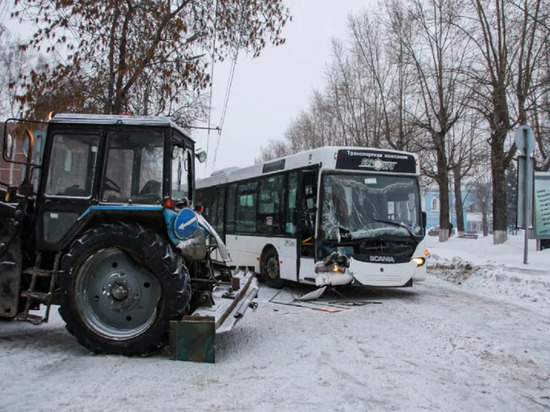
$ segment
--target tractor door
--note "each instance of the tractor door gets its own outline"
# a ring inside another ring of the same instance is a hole
[[[37,225],[37,246],[43,250],[59,250],[68,233],[77,221],[79,216],[88,209],[92,201],[93,190],[98,167],[98,150],[101,136],[97,133],[88,133],[72,131],[54,133],[50,138],[45,153],[50,154],[44,160],[45,169],[37,205],[38,218]]]

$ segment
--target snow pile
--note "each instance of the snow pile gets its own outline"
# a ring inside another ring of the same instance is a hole
[[[466,287],[478,289],[485,288],[490,285],[493,292],[522,300],[528,300],[534,302],[541,302],[550,305],[550,280],[548,273],[540,274],[534,271],[525,270],[522,273],[519,268],[511,271],[504,267],[500,267],[489,265],[477,271],[476,276],[471,277],[466,283]]]
[[[440,278],[460,285],[464,281],[470,278],[473,274],[479,270],[479,268],[474,268],[471,263],[458,256],[453,257],[451,260],[443,258],[436,254],[430,254],[428,261],[428,272]]]
[[[540,308],[550,309],[550,249],[536,251],[536,240],[528,240],[527,264],[523,264],[524,242],[524,237],[522,233],[517,236],[511,236],[503,245],[493,245],[491,236],[474,239],[451,238],[446,242],[440,243],[435,237],[427,237],[426,241],[430,252],[428,260],[428,273],[436,277],[455,284],[471,292],[490,296],[497,299],[512,300],[525,303],[536,303]]]

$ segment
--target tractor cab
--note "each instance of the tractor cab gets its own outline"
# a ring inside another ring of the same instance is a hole
[[[0,170],[0,290],[0,318],[26,320],[38,324],[48,321],[50,305],[57,304],[68,329],[81,344],[98,353],[145,354],[168,343],[169,322],[180,321],[190,315],[209,318],[217,331],[229,330],[243,314],[257,293],[257,282],[251,274],[242,272],[214,274],[209,252],[216,248],[229,260],[225,247],[215,231],[193,206],[196,158],[204,159],[204,153],[195,154],[195,142],[169,118],[101,115],[57,114],[46,125],[9,121],[4,124],[3,159]]]
[[[176,204],[192,205],[194,178],[194,142],[178,127],[168,119],[144,117],[59,114],[50,121],[44,148],[45,157],[42,166],[42,179],[37,193],[38,243],[40,248],[53,250],[64,247],[72,238],[72,230],[99,220],[119,219],[124,214],[131,219],[144,220],[151,225],[162,224],[163,219],[162,210],[165,206],[174,208]]]

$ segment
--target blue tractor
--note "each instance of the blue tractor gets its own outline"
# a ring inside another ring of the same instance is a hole
[[[257,294],[257,283],[253,276],[241,273],[214,273],[209,254],[216,247],[228,258],[225,248],[213,229],[193,207],[196,157],[201,159],[206,153],[195,153],[195,142],[179,127],[168,118],[107,115],[57,114],[45,123],[9,119],[4,123],[2,157],[0,172],[0,320],[24,320],[39,324],[48,320],[51,305],[59,305],[59,312],[69,330],[82,345],[97,353],[143,355],[168,343],[170,321],[178,321],[191,314],[212,315],[218,330],[227,330],[239,319]]]

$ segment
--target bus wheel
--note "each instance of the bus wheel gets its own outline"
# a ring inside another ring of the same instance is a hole
[[[60,278],[61,292],[59,296],[60,306],[59,312],[65,321],[67,329],[84,346],[96,353],[132,355],[144,355],[167,344],[169,320],[181,319],[189,307],[190,293],[189,275],[182,257],[175,253],[169,244],[157,234],[140,226],[119,223],[99,226],[90,230],[74,242],[62,261],[63,274]]]
[[[283,287],[285,281],[280,278],[279,258],[275,249],[269,249],[264,256],[262,272],[262,279],[266,282],[268,286],[279,289]]]

